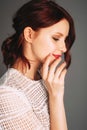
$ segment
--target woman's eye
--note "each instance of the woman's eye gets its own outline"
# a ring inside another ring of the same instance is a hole
[[[58,41],[59,39],[60,38],[53,37],[53,40]]]

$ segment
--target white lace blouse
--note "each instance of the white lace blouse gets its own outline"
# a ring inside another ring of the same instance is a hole
[[[48,103],[48,97],[47,92],[45,88],[42,80],[35,81],[27,78],[21,73],[15,69],[11,68],[1,77],[0,82],[0,130],[49,130],[50,128],[49,118]]]

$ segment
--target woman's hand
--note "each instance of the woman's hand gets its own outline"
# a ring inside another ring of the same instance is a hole
[[[49,94],[49,103],[50,119],[50,130],[68,130],[67,125],[65,111],[63,99],[64,91],[64,81],[66,73],[66,65],[65,61],[64,63],[59,63],[61,62],[61,58],[56,59],[51,55],[47,57],[41,69],[41,71],[42,77],[45,83],[46,88]]]
[[[57,59],[53,58],[55,57],[51,55],[49,55],[46,59],[41,69],[41,74],[46,86],[47,92],[48,90],[49,96],[51,96],[56,97],[60,95],[61,96],[65,95],[64,94],[64,82],[65,76],[67,71],[65,67],[66,65],[66,63],[65,62],[60,65],[59,65],[61,61],[61,57]]]

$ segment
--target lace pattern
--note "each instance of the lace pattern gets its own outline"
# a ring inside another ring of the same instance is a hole
[[[47,92],[42,82],[42,80],[34,81],[29,79],[16,70],[16,69],[11,68],[1,77],[0,82],[0,130],[49,130],[49,118],[48,101],[48,97]]]

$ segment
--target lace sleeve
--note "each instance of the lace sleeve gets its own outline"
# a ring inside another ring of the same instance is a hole
[[[0,126],[2,129],[3,130],[49,130],[45,128],[44,128],[41,123],[37,118],[32,109],[32,106],[31,105],[24,94],[24,93],[18,90],[14,89],[10,87],[0,87]]]

